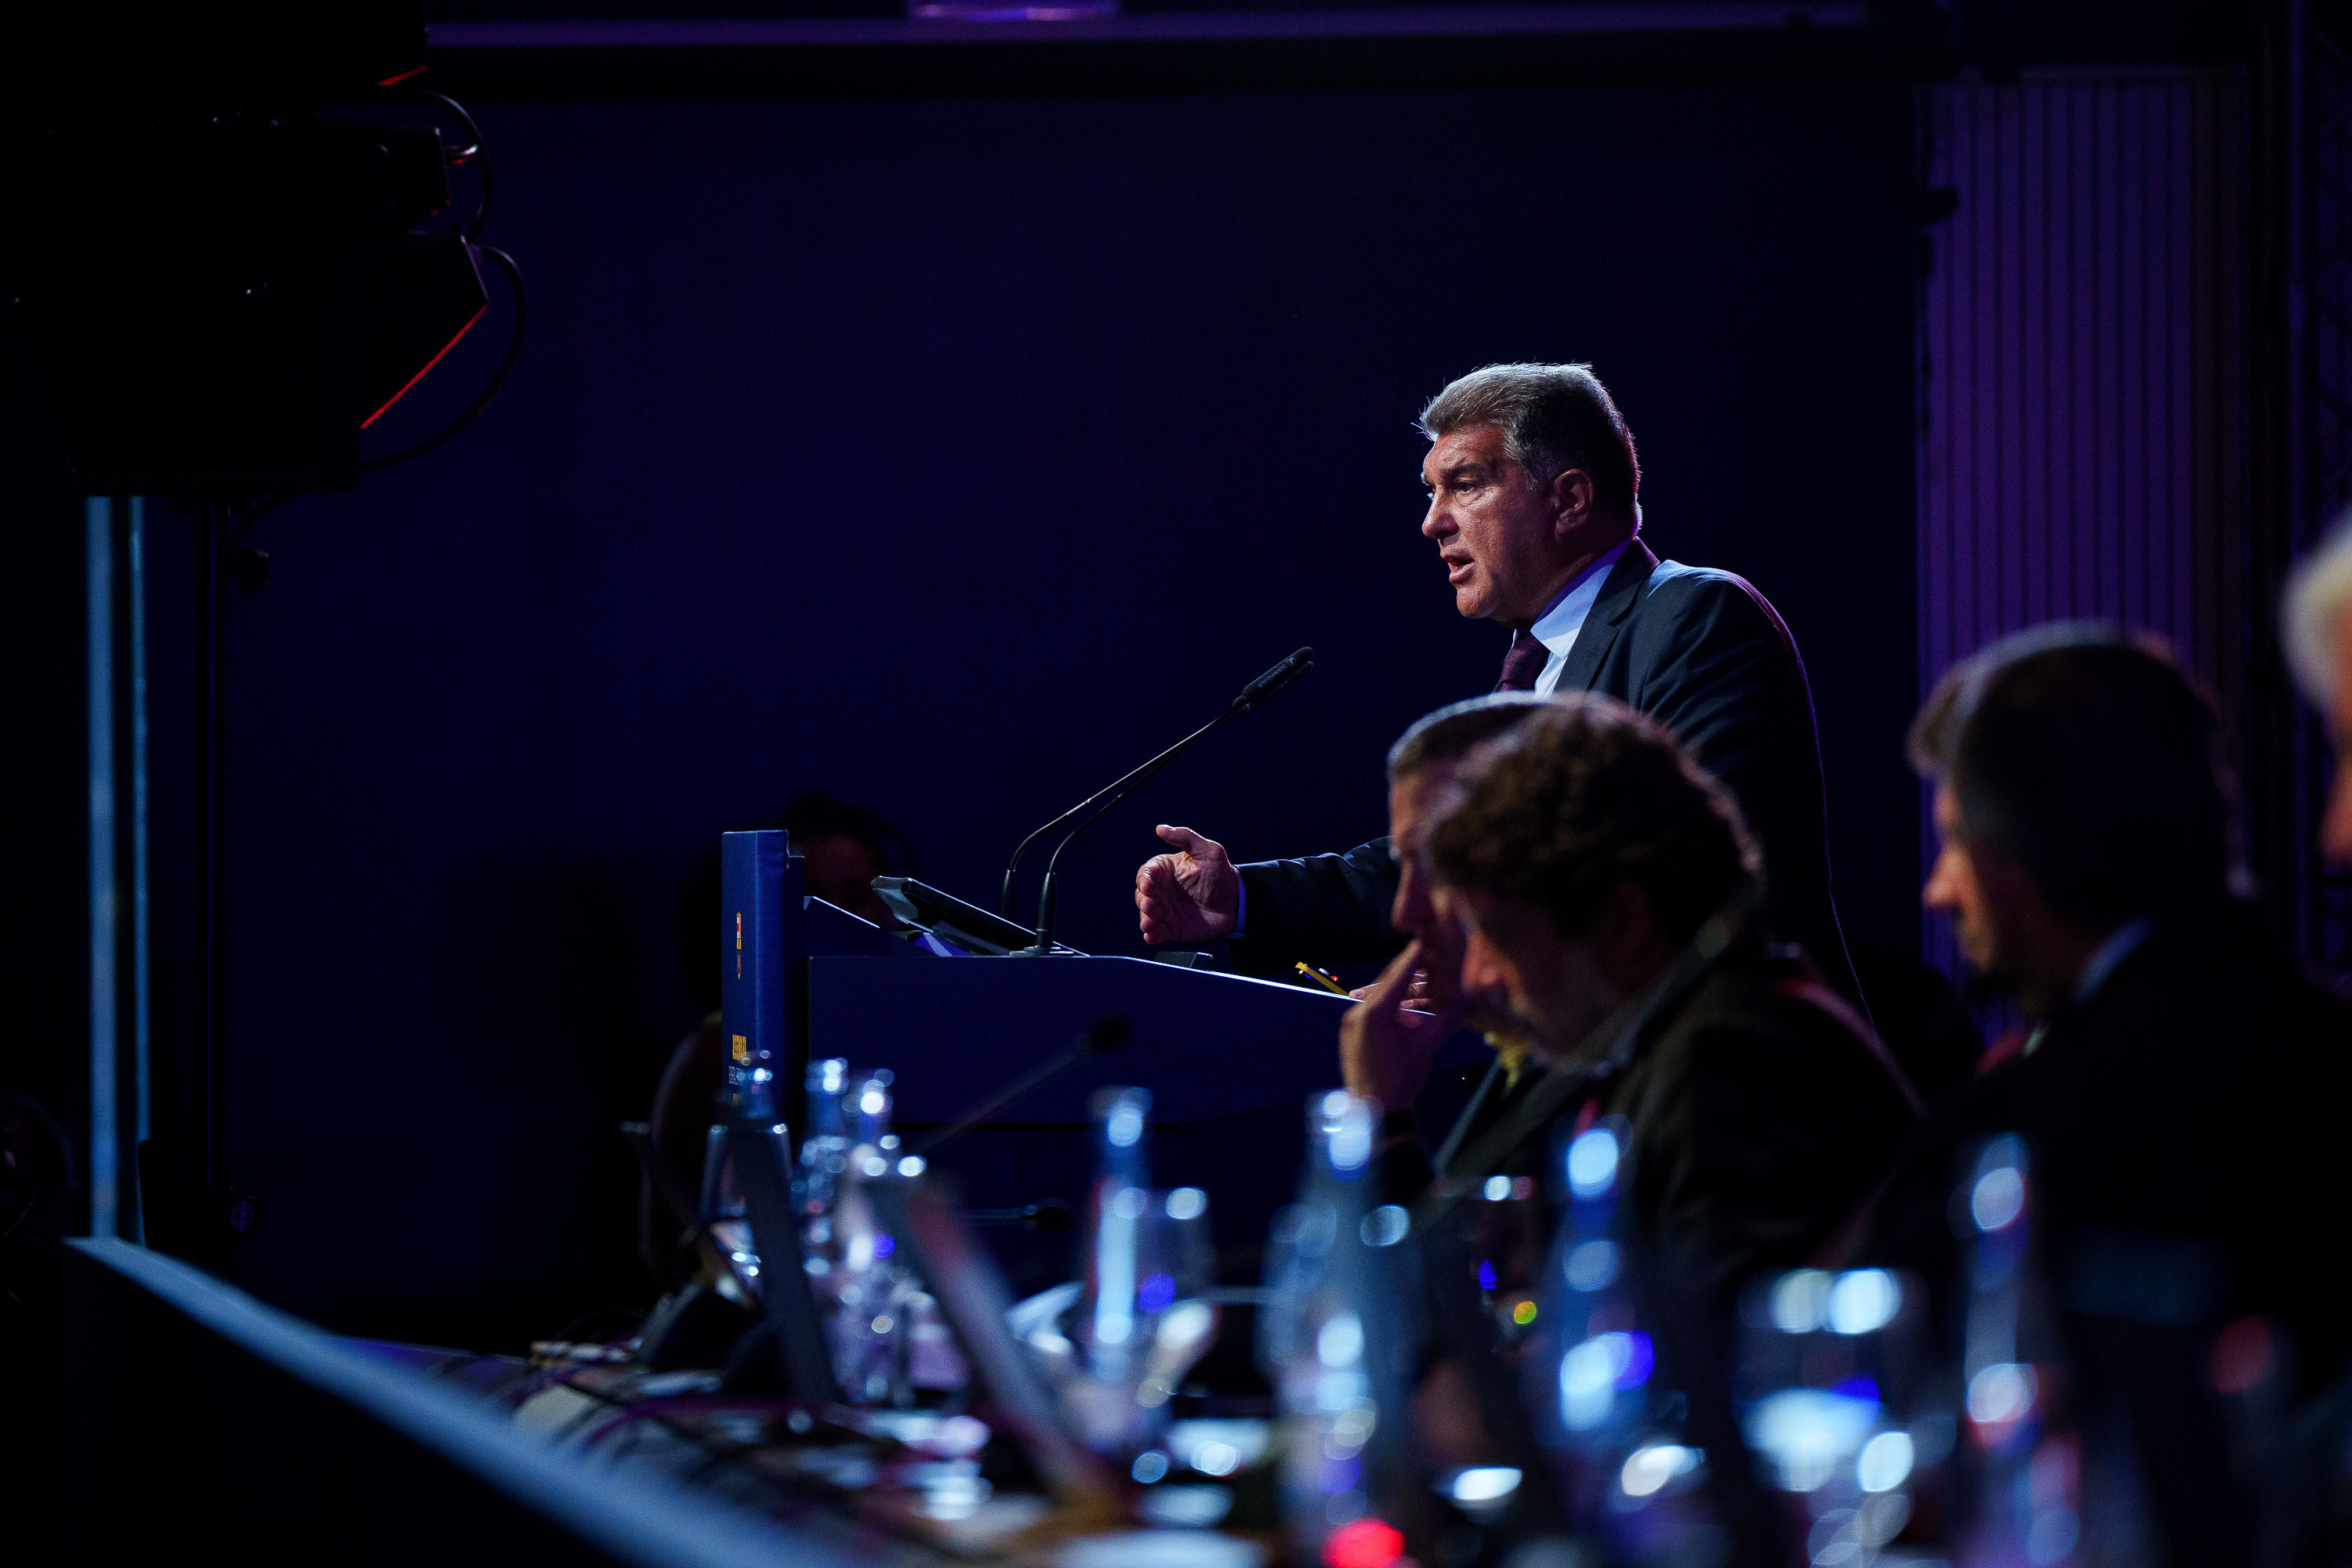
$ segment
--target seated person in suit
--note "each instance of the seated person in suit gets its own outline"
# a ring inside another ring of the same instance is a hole
[[[1552,1128],[1620,1115],[1630,1126],[1629,1208],[1638,1240],[1669,1275],[1721,1302],[1754,1270],[1801,1264],[1869,1194],[1916,1124],[1916,1099],[1865,1026],[1796,948],[1775,946],[1753,906],[1759,856],[1727,790],[1694,763],[1660,723],[1607,698],[1562,697],[1469,752],[1457,768],[1461,800],[1425,837],[1437,921],[1458,944],[1455,1005],[1508,1016],[1546,1075],[1447,1168],[1448,1185],[1474,1183],[1550,1149]],[[1409,1035],[1444,1022],[1410,1019],[1403,1010],[1412,971],[1453,957],[1436,942],[1418,939],[1399,955],[1346,1023],[1360,1058],[1410,1064]]]
[[[1418,1032],[1444,1025],[1405,1013],[1415,969],[1428,968],[1433,993],[1508,1018],[1543,1069],[1497,1118],[1468,1140],[1415,1205],[1415,1223],[1431,1230],[1423,1256],[1454,1261],[1423,1276],[1439,1342],[1425,1348],[1411,1415],[1422,1448],[1447,1465],[1520,1464],[1507,1390],[1525,1371],[1512,1369],[1550,1237],[1549,1208],[1533,1202],[1446,1204],[1507,1175],[1511,1194],[1551,1192],[1552,1152],[1571,1131],[1614,1117],[1628,1144],[1620,1237],[1644,1266],[1660,1378],[1685,1400],[1685,1435],[1707,1451],[1737,1452],[1740,1442],[1725,1377],[1730,1300],[1750,1273],[1807,1261],[1866,1196],[1916,1123],[1913,1098],[1866,1026],[1795,948],[1776,947],[1755,914],[1759,858],[1734,801],[1655,721],[1610,699],[1563,695],[1468,752],[1454,769],[1458,803],[1437,822],[1406,876],[1424,868],[1433,888],[1433,927],[1402,952],[1346,1021],[1351,1085],[1375,1086],[1358,1061],[1402,1068],[1384,1094],[1403,1102]],[[1770,1508],[1738,1466],[1711,1468],[1706,1484],[1727,1531],[1726,1561],[1744,1564],[1780,1561]],[[1407,1149],[1390,1147],[1382,1164],[1391,1198],[1410,1201]],[[1478,1258],[1484,1331],[1457,1296],[1469,1258]]]
[[[2036,1023],[2024,1048],[1940,1106],[1877,1205],[1860,1258],[1916,1268],[1928,1276],[1948,1342],[1957,1345],[1967,1289],[1950,1219],[1956,1181],[1987,1139],[2021,1134],[2030,1153],[2035,1238],[2070,1355],[2069,1401],[2121,1418],[2138,1439],[2142,1487],[2176,1561],[2238,1561],[2252,1535],[2232,1500],[2208,1485],[2231,1469],[2208,1371],[2215,1331],[2259,1313],[2286,1331],[2294,1353],[2276,1359],[2309,1391],[2341,1374],[2352,1332],[2352,1148],[2340,1125],[2352,1096],[2352,1008],[2315,986],[2258,912],[2235,895],[2234,813],[2215,714],[2159,647],[2112,627],[2075,624],[2038,629],[1998,642],[1946,676],[1913,728],[1913,761],[1933,782],[1941,851],[1924,892],[1927,905],[1952,916],[1962,952]]]
[[[1461,616],[1493,620],[1514,632],[1497,689],[1610,695],[1659,720],[1732,792],[1768,858],[1768,908],[1778,929],[1808,947],[1839,990],[1858,997],[1831,896],[1822,776],[1810,689],[1794,644],[1779,616],[1751,584],[1729,573],[1659,561],[1640,539],[1639,467],[1631,433],[1606,390],[1585,364],[1506,364],[1485,368],[1450,384],[1422,411],[1421,426],[1433,444],[1422,471],[1432,500],[1420,531],[1434,543]],[[1140,867],[1135,893],[1146,942],[1229,940],[1234,966],[1247,973],[1282,973],[1301,958],[1326,965],[1387,959],[1407,940],[1390,921],[1398,865],[1382,842],[1336,854],[1235,867],[1221,844],[1185,827],[1160,827],[1172,849]]]
[[[1496,1047],[1496,1059],[1475,1069],[1466,1107],[1438,1147],[1439,1162],[1492,1124],[1539,1075],[1507,1017],[1462,996],[1457,986],[1461,954],[1457,928],[1439,916],[1426,853],[1429,831],[1461,802],[1459,766],[1464,756],[1549,705],[1534,693],[1505,692],[1454,705],[1417,721],[1392,747],[1388,757],[1390,847],[1398,866],[1390,919],[1413,941],[1413,957],[1404,971],[1383,978],[1393,994],[1383,1009],[1352,1008],[1339,1036],[1342,1075],[1347,1089],[1389,1107],[1383,1139],[1388,1186],[1392,1195],[1408,1199],[1428,1183],[1433,1168],[1412,1109],[1429,1083],[1434,1053],[1460,1028],[1480,1028]]]

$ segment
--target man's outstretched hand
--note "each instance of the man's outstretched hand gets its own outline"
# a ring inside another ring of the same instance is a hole
[[[1179,852],[1156,856],[1143,863],[1137,875],[1135,894],[1143,939],[1152,946],[1172,942],[1201,942],[1229,936],[1237,925],[1240,900],[1240,879],[1223,846],[1186,828],[1161,825],[1157,835]]]

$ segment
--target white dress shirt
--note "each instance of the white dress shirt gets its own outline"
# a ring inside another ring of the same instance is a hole
[[[1538,694],[1550,695],[1558,686],[1569,655],[1612,570],[1632,543],[1630,538],[1603,554],[1569,584],[1531,627],[1531,635],[1545,645],[1549,655],[1533,688]]]
[[[2078,1005],[2087,1005],[2115,969],[2147,940],[2154,927],[2152,917],[2140,917],[2118,928],[2089,959],[2077,981],[2074,996]]]

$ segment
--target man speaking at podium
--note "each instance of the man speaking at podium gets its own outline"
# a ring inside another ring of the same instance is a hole
[[[1779,615],[1752,585],[1730,573],[1661,561],[1640,540],[1639,469],[1633,440],[1611,395],[1586,364],[1492,365],[1454,381],[1423,410],[1419,426],[1433,443],[1422,473],[1432,500],[1420,531],[1435,543],[1461,616],[1495,621],[1513,632],[1496,690],[1595,693],[1618,699],[1662,721],[1734,795],[1765,852],[1768,919],[1782,937],[1802,942],[1834,985],[1859,997],[1831,896],[1822,782],[1810,689],[1797,649]],[[1228,938],[1234,964],[1245,973],[1282,973],[1300,960],[1326,965],[1389,959],[1405,943],[1389,919],[1399,875],[1386,838],[1342,853],[1234,866],[1221,844],[1184,827],[1161,826],[1158,833],[1173,848],[1141,866],[1135,889],[1144,939],[1153,944]]]

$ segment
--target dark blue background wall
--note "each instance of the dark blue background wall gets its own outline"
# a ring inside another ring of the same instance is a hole
[[[1455,374],[1499,358],[1589,358],[1617,394],[1642,446],[1648,538],[1662,553],[1748,574],[1782,610],[1809,661],[1821,717],[1841,904],[1857,938],[1916,942],[1914,795],[1897,752],[1914,691],[1911,382],[1915,236],[1907,89],[1816,86],[1303,97],[671,105],[474,105],[499,161],[500,202],[486,237],[513,251],[532,281],[532,342],[507,393],[459,442],[345,496],[298,500],[261,524],[274,582],[234,608],[231,1163],[264,1205],[239,1273],[268,1298],[331,1321],[413,1331],[528,1320],[638,1289],[625,1255],[627,1173],[610,1123],[641,1103],[669,1043],[695,1018],[671,949],[671,902],[692,858],[802,788],[824,787],[896,817],[920,843],[927,879],[984,901],[1020,834],[1204,718],[1273,658],[1305,642],[1319,651],[1312,681],[1182,763],[1065,860],[1063,933],[1083,949],[1137,950],[1127,884],[1156,819],[1191,823],[1251,857],[1343,847],[1381,831],[1382,749],[1418,713],[1490,685],[1503,638],[1456,617],[1420,521],[1414,409]],[[377,432],[387,444],[430,427],[479,384],[505,321],[503,306]]]

